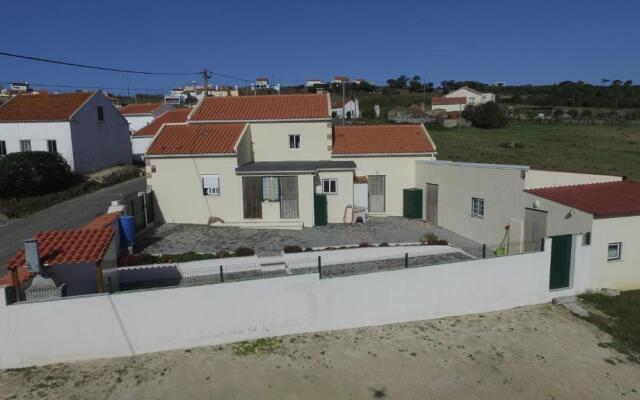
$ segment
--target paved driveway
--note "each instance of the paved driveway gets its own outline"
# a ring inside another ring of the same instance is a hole
[[[23,240],[32,237],[37,231],[78,228],[106,211],[111,201],[121,199],[122,195],[146,189],[145,177],[140,177],[61,203],[24,218],[12,220],[0,227],[0,276],[4,273],[6,263],[21,247]]]
[[[453,244],[464,246],[479,246],[475,242],[439,227],[431,225],[421,220],[410,220],[399,217],[388,217],[384,218],[371,218],[369,223],[352,225],[340,224],[332,224],[322,227],[306,228],[302,230],[273,230],[226,227],[214,227],[203,225],[181,224],[165,224],[149,231],[139,239],[137,250],[155,254],[183,253],[190,251],[201,253],[214,253],[219,250],[232,250],[238,247],[249,247],[257,251],[259,255],[267,255],[280,252],[285,245],[298,245],[304,248],[311,247],[355,245],[365,242],[372,244],[417,242],[426,232],[431,232]]]

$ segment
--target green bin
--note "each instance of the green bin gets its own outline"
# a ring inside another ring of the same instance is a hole
[[[412,188],[408,189],[403,189],[403,217],[411,219],[422,219],[423,192],[422,189],[416,188]]]

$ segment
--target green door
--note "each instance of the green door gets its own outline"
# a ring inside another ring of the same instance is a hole
[[[570,283],[571,264],[572,242],[572,235],[564,235],[552,237],[550,280],[550,289],[557,289],[569,287]]]
[[[320,194],[316,193],[314,197],[314,218],[316,226],[322,226],[327,225],[327,221],[328,217],[327,212],[327,200],[325,194]]]

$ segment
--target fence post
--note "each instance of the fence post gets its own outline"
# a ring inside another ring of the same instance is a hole
[[[219,269],[220,275],[220,282],[222,283],[224,282],[223,265],[220,265]]]
[[[405,253],[404,262],[404,267],[407,268],[408,268],[409,261],[408,254],[409,253]]]
[[[322,267],[321,261],[321,257],[320,255],[317,257],[318,261],[318,270],[319,278],[322,279],[322,272],[321,265]]]
[[[482,258],[486,258],[486,244],[483,244],[482,247]]]

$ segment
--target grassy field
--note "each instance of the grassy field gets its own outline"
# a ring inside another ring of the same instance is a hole
[[[640,363],[640,290],[622,292],[619,296],[613,297],[609,297],[602,294],[588,294],[581,296],[583,300],[593,306],[606,315],[606,316],[591,314],[588,319],[593,323],[612,336],[615,341],[611,344],[617,350],[627,354],[630,359]]]
[[[429,131],[436,144],[439,159],[473,162],[519,164],[529,165],[533,168],[626,176],[631,179],[640,180],[640,126],[579,125],[523,124],[513,124],[504,129],[486,130],[474,128],[465,128],[460,132],[455,129],[447,129],[436,126],[428,126]]]

